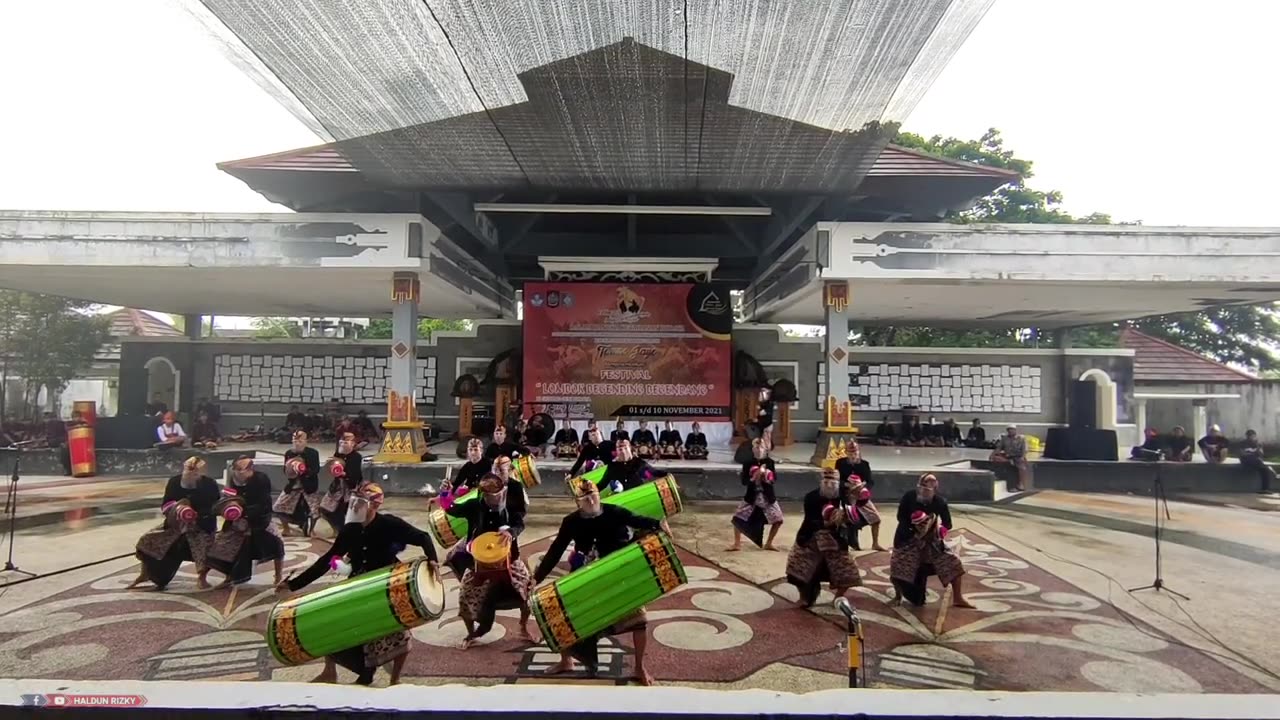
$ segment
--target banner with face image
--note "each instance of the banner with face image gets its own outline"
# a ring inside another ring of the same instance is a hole
[[[524,287],[523,352],[523,393],[527,414],[545,412],[558,420],[589,417],[654,418],[721,420],[729,418],[731,401],[730,385],[732,310],[728,287],[713,283],[526,283]]]

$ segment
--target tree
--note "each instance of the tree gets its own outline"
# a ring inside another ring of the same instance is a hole
[[[34,401],[42,387],[52,400],[81,372],[91,365],[96,353],[110,338],[107,318],[90,314],[93,304],[58,297],[13,291],[0,291],[0,417],[4,414],[8,399],[6,395],[8,378],[22,378],[24,385],[25,400]]]
[[[938,136],[928,138],[901,131],[894,140],[896,144],[938,156],[1017,171],[1021,178],[1001,187],[979,201],[969,210],[951,214],[947,220],[958,223],[1019,223],[1112,224],[1112,216],[1097,212],[1077,217],[1062,209],[1063,194],[1055,190],[1042,191],[1029,187],[1025,182],[1034,176],[1031,161],[1020,158],[1006,148],[998,130],[992,128],[976,141]],[[1273,304],[1221,307],[1199,312],[1138,319],[1126,323],[1146,333],[1222,362],[1264,372],[1280,369],[1280,360],[1267,344],[1280,334],[1280,320]],[[945,330],[936,328],[895,326],[869,329],[857,338],[865,344],[936,347],[1053,347],[1054,339],[1023,327],[1000,330]],[[1111,324],[1071,329],[1071,344],[1077,347],[1115,347],[1121,324]]]
[[[253,319],[252,324],[255,330],[254,337],[263,339],[280,338],[296,338],[301,337],[301,328],[297,323],[287,318],[279,317],[259,317]]]
[[[463,331],[471,329],[471,322],[467,320],[449,320],[430,318],[422,318],[418,324],[418,334],[421,339],[430,339],[437,331]],[[384,318],[372,319],[361,337],[368,339],[391,339],[393,334],[392,320]]]

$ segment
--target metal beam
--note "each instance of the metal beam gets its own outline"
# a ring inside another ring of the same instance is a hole
[[[637,227],[638,217],[636,213],[632,213],[627,215],[627,246],[629,252],[635,253],[637,249]],[[637,196],[634,194],[628,194],[628,206],[634,206],[637,204]]]
[[[443,212],[449,219],[475,237],[478,242],[491,251],[500,249],[500,241],[497,227],[486,217],[477,210],[473,209],[471,199],[464,193],[423,192],[424,197]]]
[[[669,234],[636,234],[636,251],[629,250],[622,233],[528,233],[518,248],[513,248],[507,252],[520,255],[559,256],[605,256],[609,257],[690,256],[726,258],[754,257],[755,253],[744,248],[729,234],[699,234],[691,233]]]
[[[791,211],[784,215],[774,215],[765,234],[765,245],[760,249],[757,271],[765,269],[775,260],[779,250],[793,235],[819,208],[827,198],[823,196],[814,196],[807,198],[802,198],[793,203]]]
[[[772,208],[748,206],[690,206],[668,205],[636,205],[525,203],[474,203],[475,212],[531,213],[588,214],[678,215],[769,216],[773,214]]]

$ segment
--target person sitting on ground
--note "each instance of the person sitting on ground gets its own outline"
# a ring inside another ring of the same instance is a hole
[[[499,457],[509,457],[526,454],[520,446],[508,439],[507,427],[503,425],[497,425],[494,430],[492,437],[492,441],[485,450],[485,457],[492,461]]]
[[[202,413],[208,416],[209,421],[216,425],[221,421],[221,407],[217,403],[213,402],[207,397],[201,397],[195,408],[196,415],[198,416]]]
[[[1006,465],[1015,469],[1015,484],[1011,489],[1016,492],[1021,491],[1025,488],[1026,482],[1030,469],[1026,455],[1027,450],[1025,437],[1020,434],[1015,425],[1008,425],[1006,433],[999,438],[993,451],[990,456],[991,461],[1001,465]]]
[[[684,454],[687,459],[706,459],[709,454],[709,444],[705,435],[702,431],[700,423],[696,421],[692,423],[690,433],[686,436],[684,444]]]
[[[284,428],[288,430],[291,436],[293,432],[300,430],[305,430],[307,425],[307,415],[302,412],[298,405],[292,405],[285,419]]]
[[[1209,428],[1207,435],[1199,440],[1198,445],[1207,461],[1211,463],[1223,463],[1229,457],[1229,440],[1222,432],[1219,425],[1215,424]]]
[[[177,421],[174,412],[164,412],[162,424],[156,428],[158,441],[154,446],[158,449],[170,449],[182,447],[186,444],[188,437],[182,427]]]
[[[649,429],[647,420],[641,420],[637,429],[630,439],[631,445],[639,457],[648,459],[656,455],[655,450],[656,438],[653,432]]]
[[[198,413],[196,421],[193,426],[191,436],[193,447],[199,447],[214,450],[221,441],[220,433],[216,424],[205,411]]]
[[[368,412],[364,410],[359,410],[354,420],[356,428],[356,434],[358,449],[367,445],[372,442],[376,442],[380,440],[380,434],[376,425],[368,416]]]
[[[927,425],[923,426],[923,431],[924,445],[928,447],[944,447],[945,443],[942,432],[942,426],[934,421],[931,416]]]
[[[674,429],[674,425],[672,421],[668,420],[664,422],[664,428],[659,434],[658,439],[658,443],[662,457],[667,459],[683,457],[683,441],[679,432]]]
[[[924,445],[924,433],[917,416],[912,416],[909,418],[904,418],[900,434],[897,441],[897,445],[906,446],[919,447]]]
[[[557,430],[552,441],[555,447],[555,455],[558,459],[562,459],[575,456],[579,450],[580,440],[578,431],[570,425],[567,417],[564,426]]]
[[[309,436],[319,437],[319,435],[329,429],[329,425],[327,420],[324,416],[320,414],[316,408],[308,408],[304,421],[304,425],[301,429],[309,434]]]
[[[1255,430],[1250,429],[1246,431],[1245,439],[1241,446],[1240,455],[1240,465],[1258,474],[1260,482],[1259,494],[1271,494],[1272,483],[1276,480],[1277,474],[1266,462],[1264,448],[1260,443]]]
[[[522,435],[522,444],[530,454],[541,457],[544,453],[547,445],[551,438],[541,416],[535,415],[531,419]]]
[[[889,446],[896,444],[897,432],[894,427],[890,422],[888,416],[884,416],[881,422],[877,427],[875,433],[875,441],[876,445]]]
[[[1193,458],[1193,449],[1194,445],[1191,438],[1186,435],[1185,429],[1181,426],[1175,426],[1172,430],[1168,445],[1168,452],[1167,459],[1176,462],[1191,462]]]
[[[1144,441],[1142,445],[1133,447],[1131,453],[1131,459],[1140,461],[1155,462],[1163,459],[1163,455],[1162,446],[1159,440],[1159,434],[1157,430],[1149,427],[1145,430],[1144,437]]]
[[[615,429],[610,433],[609,441],[615,445],[620,440],[630,440],[630,435],[625,428],[625,421],[619,419],[616,423]]]
[[[981,425],[981,420],[974,418],[965,440],[964,445],[970,448],[988,448],[986,437],[985,430]]]
[[[960,431],[958,426],[953,418],[947,418],[943,423],[941,427],[941,435],[944,447],[961,447],[963,442]]]

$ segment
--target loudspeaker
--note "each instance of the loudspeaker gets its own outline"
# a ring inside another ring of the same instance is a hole
[[[1072,381],[1069,402],[1069,425],[1073,428],[1096,429],[1097,423],[1097,384],[1092,381]]]

